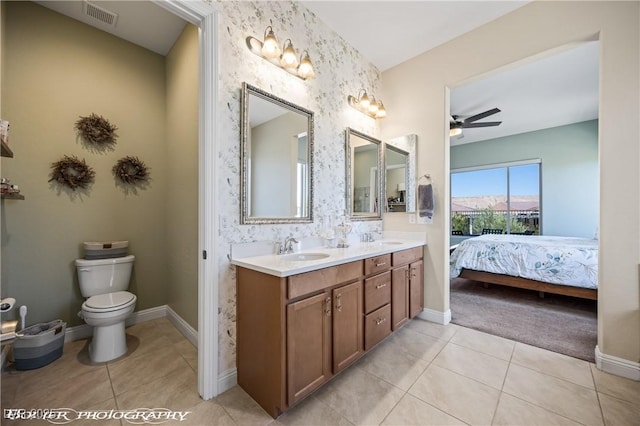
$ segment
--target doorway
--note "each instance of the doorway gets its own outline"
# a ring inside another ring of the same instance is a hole
[[[456,172],[492,176],[503,167],[531,163],[539,163],[539,193],[491,193],[492,182],[474,182],[485,186],[483,193],[465,197],[459,189],[450,191],[450,246],[454,247],[462,241],[477,237],[485,227],[492,233],[528,234],[533,233],[547,236],[574,237],[592,241],[598,229],[599,199],[598,123],[599,41],[591,41],[563,47],[497,70],[489,75],[452,88],[450,94],[450,127],[462,127],[462,135],[450,137],[450,171],[453,177]],[[450,281],[450,304],[453,323],[464,323],[459,317],[464,307],[455,308],[467,296],[495,292],[494,298],[504,298],[506,293],[512,293],[513,288],[469,282],[457,278]],[[594,349],[597,344],[597,325],[596,302],[570,298],[554,302],[556,296],[547,296],[541,300],[536,292],[531,302],[536,306],[551,302],[568,305],[567,311],[580,305],[576,315],[582,315],[582,307],[590,312],[591,336],[587,342],[584,356],[568,353],[572,356],[593,359]],[[551,340],[539,330],[531,329],[532,339],[524,343],[539,345]],[[471,222],[475,224],[495,222],[497,226],[468,227]],[[520,308],[520,312],[540,314],[535,308]],[[584,186],[586,181],[590,190],[582,194],[575,186]],[[494,331],[493,333],[518,340],[506,332]],[[537,198],[539,202],[525,207],[525,201]],[[493,318],[493,323],[507,323],[511,320]],[[483,321],[476,318],[469,323],[480,326]],[[450,259],[455,262],[458,256],[453,252]],[[464,126],[465,119],[469,120],[468,127]]]
[[[218,395],[218,278],[214,264],[217,260],[215,238],[216,233],[215,214],[216,204],[214,195],[216,183],[214,171],[216,162],[215,149],[215,123],[217,67],[216,48],[216,10],[204,2],[193,2],[182,0],[175,2],[164,0],[155,3],[199,28],[199,87],[199,164],[198,251],[201,255],[198,264],[198,392],[203,399],[208,400]]]

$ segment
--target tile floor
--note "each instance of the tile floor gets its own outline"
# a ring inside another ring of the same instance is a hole
[[[181,425],[434,425],[640,425],[640,383],[603,373],[587,362],[454,325],[443,326],[415,319],[299,405],[276,420],[272,419],[238,386],[210,401],[200,400],[196,388],[197,353],[195,348],[164,318],[128,327],[129,353],[120,359],[105,364],[91,365],[86,348],[87,341],[66,343],[62,358],[38,370],[21,372],[11,371],[2,374],[2,408],[48,408],[69,407],[79,410],[97,410],[165,407],[173,410],[190,412]],[[51,424],[45,421],[11,421],[3,418],[2,425],[29,424]],[[119,425],[119,421],[74,422],[70,424]]]

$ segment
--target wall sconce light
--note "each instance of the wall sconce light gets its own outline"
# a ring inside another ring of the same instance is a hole
[[[363,113],[371,117],[376,118],[384,118],[387,114],[383,104],[379,99],[377,102],[374,96],[369,97],[367,93],[364,89],[361,89],[359,93],[357,98],[352,96],[353,95],[348,95],[348,104]]]
[[[250,51],[293,75],[295,75],[304,80],[315,77],[315,75],[312,63],[306,50],[303,51],[299,59],[290,39],[286,40],[281,51],[279,44],[271,26],[268,26],[265,30],[264,41],[261,41],[251,36],[247,37],[246,42]]]

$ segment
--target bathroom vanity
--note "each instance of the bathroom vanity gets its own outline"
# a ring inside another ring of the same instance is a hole
[[[237,266],[237,368],[238,384],[274,418],[302,400],[356,360],[420,312],[423,306],[423,256],[424,242],[410,241],[384,241],[353,245],[346,249],[323,249],[286,255],[270,255],[236,259],[231,262]]]

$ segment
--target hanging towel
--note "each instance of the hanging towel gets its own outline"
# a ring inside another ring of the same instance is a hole
[[[425,217],[431,219],[433,215],[434,209],[434,199],[433,188],[431,183],[428,184],[418,185],[418,209],[420,217]]]

